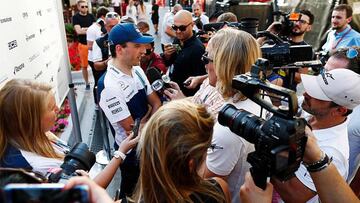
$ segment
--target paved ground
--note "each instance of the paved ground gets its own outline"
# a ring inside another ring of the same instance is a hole
[[[82,78],[81,72],[73,72],[72,75],[73,82],[75,85],[75,90],[77,97],[76,101],[80,119],[80,126],[82,138],[83,142],[88,144],[92,152],[96,153],[103,149],[103,145],[104,135],[100,126],[99,112],[96,109],[95,105],[93,101],[93,95],[92,91],[86,91],[84,82]],[[113,197],[115,196],[115,191],[119,188],[121,180],[119,169],[113,180],[107,189],[108,193]],[[161,54],[160,35],[154,35],[155,32],[149,16],[149,21],[150,29],[149,34],[152,34],[155,39],[155,52]],[[67,140],[71,140],[72,121],[70,117],[69,126],[65,130],[62,136],[62,139]],[[104,165],[96,163],[93,167],[90,172],[90,176],[93,177],[95,176],[103,169]],[[168,7],[162,8],[159,9],[160,18],[160,22],[159,29],[161,26],[162,17],[163,17],[165,13],[169,11]],[[114,150],[112,146],[113,140],[111,133],[107,137],[109,141],[112,152]],[[151,10],[151,5],[146,2],[147,12],[148,14]],[[89,77],[92,78],[91,71],[89,67]],[[93,80],[91,80],[92,84],[93,86]]]

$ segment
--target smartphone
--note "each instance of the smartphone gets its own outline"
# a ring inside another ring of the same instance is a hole
[[[40,184],[9,184],[5,186],[4,190],[5,203],[53,203],[57,202],[66,203],[90,203],[89,196],[89,190],[88,186],[84,185],[80,185],[73,188],[69,190],[63,190],[64,184],[54,183],[44,183]]]
[[[173,44],[172,46],[175,48],[177,53],[181,51],[181,46],[178,44]]]
[[[139,133],[140,123],[140,118],[136,118],[138,119],[135,119],[135,122],[132,130],[133,134],[133,138],[136,138],[137,137]]]

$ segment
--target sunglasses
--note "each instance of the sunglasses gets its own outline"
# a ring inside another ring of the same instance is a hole
[[[186,28],[193,22],[189,23],[188,25],[182,25],[178,26],[174,25],[171,26],[174,31],[175,31],[179,30],[183,32],[184,30],[185,32]]]
[[[353,59],[357,57],[358,55],[358,51],[355,49],[351,47],[347,50],[346,55],[348,59]]]
[[[81,6],[81,8],[88,8],[88,6]]]
[[[115,19],[119,18],[119,15],[116,13],[108,13],[108,15],[107,13],[105,17],[108,19]]]
[[[209,58],[208,56],[208,52],[206,52],[202,55],[201,59],[204,63],[206,65],[210,63],[210,62],[213,63],[213,59]]]
[[[147,55],[147,56],[151,54],[152,53],[152,49],[146,49],[146,51],[145,55]]]

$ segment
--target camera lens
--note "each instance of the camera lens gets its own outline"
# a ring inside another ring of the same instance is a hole
[[[228,104],[223,107],[219,113],[218,118],[218,120],[221,125],[228,126],[232,132],[242,137],[251,143],[256,143],[261,136],[262,136],[262,132],[260,128],[265,121],[251,113],[248,112],[242,109],[237,109],[234,105],[230,104]]]
[[[63,168],[63,173],[67,175],[70,175],[76,171],[74,170],[81,169],[87,171],[94,165],[95,161],[95,155],[90,151],[89,150],[88,146],[84,143],[77,143],[66,156],[64,162],[61,166],[62,170]]]

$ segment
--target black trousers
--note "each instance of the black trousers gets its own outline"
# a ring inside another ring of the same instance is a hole
[[[130,153],[126,155],[126,160],[122,163],[120,167],[121,171],[121,177],[120,194],[120,198],[128,197],[132,196],[133,193],[140,174],[139,160],[136,154],[136,147],[134,147]]]
[[[88,61],[89,66],[90,65],[94,79],[94,86],[93,90],[94,102],[96,105],[98,102],[98,101],[96,89],[98,82],[98,81],[102,75],[106,72],[106,69],[101,71],[97,71],[94,67],[94,63],[92,61]]]

